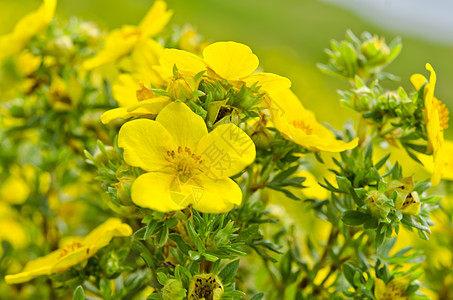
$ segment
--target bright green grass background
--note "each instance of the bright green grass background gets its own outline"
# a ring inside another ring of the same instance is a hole
[[[314,65],[318,62],[325,62],[327,58],[322,49],[329,46],[329,39],[342,39],[346,30],[350,29],[358,35],[365,30],[385,36],[388,42],[399,33],[385,31],[366,22],[350,12],[319,1],[311,0],[167,0],[170,8],[175,11],[172,22],[180,25],[189,23],[196,27],[201,34],[211,41],[232,40],[244,43],[250,46],[260,59],[261,66],[267,71],[286,76],[293,82],[293,89],[306,107],[315,111],[320,121],[326,121],[339,128],[347,118],[355,117],[352,112],[340,106],[336,94],[336,89],[348,87],[342,80],[330,78],[320,73]],[[401,77],[401,84],[408,90],[412,89],[408,78],[412,74],[418,72],[428,75],[424,68],[425,62],[430,62],[437,72],[438,80],[435,94],[453,110],[453,47],[437,45],[419,38],[403,36],[403,51],[397,59],[387,70]],[[126,24],[138,24],[151,5],[153,0],[60,0],[57,9],[57,16],[66,18],[74,15],[87,20],[94,20],[103,28],[114,28]],[[35,0],[0,0],[0,33],[8,32],[22,15],[36,8],[41,1]],[[453,130],[449,128],[447,135],[453,138]],[[390,88],[398,85],[389,83]]]

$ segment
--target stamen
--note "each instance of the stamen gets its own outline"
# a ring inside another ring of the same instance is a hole
[[[174,151],[167,151],[167,155],[165,158],[166,161],[170,162],[173,168],[173,172],[179,177],[181,181],[185,182],[202,171],[200,167],[202,162],[201,157],[192,152],[190,148],[178,146],[177,153]]]
[[[313,128],[308,124],[307,124],[302,120],[293,120],[291,123],[293,126],[299,129],[302,129],[306,134],[311,135],[313,131]]]
[[[60,258],[64,257],[82,247],[83,247],[83,244],[74,241],[70,244],[65,245],[64,248],[61,249],[61,252],[59,258]]]
[[[447,107],[446,108],[446,104],[441,101],[437,99],[434,99],[433,104],[434,109],[436,109],[439,115],[439,119],[441,131],[443,131],[448,128],[449,115],[449,111]]]

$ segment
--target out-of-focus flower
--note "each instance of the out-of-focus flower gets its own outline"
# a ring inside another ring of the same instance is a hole
[[[123,125],[119,133],[118,144],[124,151],[124,159],[129,165],[143,168],[147,173],[140,176],[133,183],[131,193],[133,202],[139,206],[165,212],[180,210],[189,205],[202,212],[211,213],[221,213],[231,210],[235,204],[239,205],[242,200],[242,193],[239,187],[230,177],[238,173],[254,161],[256,154],[254,144],[247,134],[234,124],[225,124],[216,127],[212,132],[208,133],[206,125],[201,117],[190,110],[184,103],[175,102],[168,105],[160,112],[155,121],[144,119],[131,121]]]
[[[26,43],[33,37],[46,28],[53,18],[57,2],[56,0],[44,0],[42,5],[35,11],[23,17],[15,26],[12,33],[7,34],[0,37],[0,61],[7,57],[20,52],[24,48]]]
[[[78,104],[83,92],[83,86],[75,76],[71,76],[67,81],[60,77],[56,75],[52,76],[52,80],[48,94],[48,98],[51,105],[54,109],[59,110],[69,110],[73,108]]]
[[[28,238],[25,229],[19,221],[19,217],[15,211],[6,203],[0,201],[0,241],[8,241],[14,248],[18,249],[26,246],[28,242]],[[1,244],[0,249],[1,251]]]
[[[445,140],[443,146],[440,150],[437,156],[437,162],[433,164],[433,160],[428,156],[424,155],[418,156],[427,170],[432,173],[436,173],[436,175],[443,179],[453,181],[453,141]]]
[[[375,295],[377,300],[405,300],[409,298],[404,294],[409,285],[411,277],[411,275],[406,275],[406,276],[394,278],[387,284],[382,280],[378,278],[375,279]]]
[[[133,233],[130,226],[124,223],[119,219],[111,218],[96,228],[84,238],[76,238],[69,242],[63,247],[52,252],[44,257],[28,262],[22,272],[17,274],[5,276],[5,281],[9,284],[14,284],[26,282],[40,275],[49,275],[55,273],[61,272],[81,262],[86,260],[95,254],[100,249],[109,244],[113,237],[129,236]]]
[[[442,168],[439,158],[439,154],[444,143],[444,130],[448,128],[449,112],[445,104],[441,101],[434,97],[434,92],[436,81],[436,74],[431,65],[427,62],[426,69],[431,72],[429,82],[422,74],[415,74],[411,76],[411,81],[415,88],[419,89],[425,84],[424,91],[425,117],[426,128],[428,139],[428,144],[429,148],[428,151],[433,151],[434,171],[431,181],[435,186],[439,183],[441,176]]]
[[[140,44],[145,43],[149,40],[149,38],[161,32],[168,22],[173,13],[171,10],[167,10],[167,5],[165,1],[157,0],[153,5],[147,14],[138,26],[126,25],[118,29],[113,30],[106,36],[104,49],[102,50],[93,57],[87,60],[83,63],[83,67],[88,70],[98,67],[107,63],[115,61],[135,50]]]
[[[268,102],[267,107],[271,118],[276,128],[289,139],[298,144],[312,151],[320,151],[339,152],[355,148],[358,144],[358,137],[350,142],[346,142],[341,140],[337,140],[334,134],[328,129],[317,121],[313,112],[305,109],[299,100],[290,89],[281,89],[269,94],[271,101]]]
[[[203,53],[203,60],[195,55],[183,50],[171,49],[165,49],[161,56],[160,61],[163,75],[169,78],[173,76],[173,68],[175,65],[182,74],[194,75],[202,71],[206,70],[209,77],[215,79],[225,79],[235,86],[244,85],[251,86],[256,84],[261,87],[261,90],[266,91],[270,89],[278,89],[289,88],[291,84],[290,80],[284,77],[275,74],[260,72],[254,73],[259,65],[259,61],[257,57],[247,45],[230,41],[228,42],[216,42],[204,48]]]

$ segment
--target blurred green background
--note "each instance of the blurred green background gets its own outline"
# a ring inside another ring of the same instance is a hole
[[[331,78],[320,73],[315,66],[317,62],[325,62],[327,58],[323,51],[329,44],[330,39],[343,39],[346,30],[350,29],[357,34],[366,31],[384,36],[390,42],[395,36],[401,36],[403,40],[403,51],[387,70],[401,77],[401,83],[388,83],[389,88],[401,85],[407,89],[411,89],[409,78],[411,74],[418,72],[428,76],[424,66],[426,62],[430,62],[436,71],[438,79],[436,89],[437,97],[447,103],[448,109],[453,110],[453,94],[451,84],[453,80],[453,45],[443,45],[428,41],[420,36],[408,36],[400,33],[396,27],[392,32],[380,28],[346,9],[323,2],[313,0],[167,0],[170,8],[175,11],[171,23],[182,25],[189,22],[210,41],[232,40],[244,43],[250,46],[260,59],[261,66],[267,71],[289,77],[293,83],[293,89],[306,107],[315,111],[320,121],[326,121],[339,128],[347,118],[354,117],[353,113],[339,104],[336,89],[348,87],[342,80]],[[115,28],[125,24],[138,24],[153,2],[152,0],[59,0],[56,16],[66,18],[73,16],[95,21],[104,29]],[[1,0],[0,21],[0,34],[9,32],[20,17],[39,6],[40,0]],[[453,131],[450,127],[447,132],[447,137],[453,138]],[[438,21],[434,17],[432,22]]]

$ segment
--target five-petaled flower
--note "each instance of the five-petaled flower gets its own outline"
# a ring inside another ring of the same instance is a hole
[[[120,147],[124,149],[124,159],[130,165],[142,168],[146,173],[138,177],[133,184],[131,192],[133,202],[139,206],[165,212],[180,210],[190,205],[199,211],[207,213],[220,213],[230,211],[235,204],[239,205],[242,200],[242,193],[240,188],[230,177],[240,172],[254,161],[256,153],[255,146],[247,134],[234,124],[227,124],[219,125],[209,133],[203,119],[182,102],[175,102],[168,105],[160,112],[155,121],[147,119],[133,120],[123,125],[119,132],[118,143]]]
[[[358,139],[356,138],[350,142],[346,142],[341,140],[337,140],[334,134],[328,129],[317,121],[313,112],[305,109],[299,100],[290,89],[285,89],[270,93],[270,98],[273,100],[269,102],[268,112],[275,126],[281,133],[294,142],[312,151],[320,151],[339,152],[355,148],[358,144]]]
[[[442,164],[439,159],[439,153],[441,153],[444,142],[444,130],[448,128],[449,112],[445,104],[434,96],[434,92],[436,81],[436,74],[431,65],[427,62],[426,69],[431,72],[429,82],[422,74],[415,74],[411,76],[411,81],[415,88],[419,90],[424,85],[423,98],[424,96],[424,113],[427,137],[428,137],[428,150],[433,152],[434,170],[431,181],[433,185],[437,185],[441,178]]]
[[[86,237],[74,239],[70,242],[68,241],[65,246],[54,251],[43,257],[28,262],[21,273],[5,276],[6,283],[11,284],[16,284],[26,282],[41,275],[49,275],[61,272],[90,258],[100,249],[109,244],[113,237],[130,236],[132,233],[132,229],[128,224],[122,223],[120,219],[115,218],[111,218],[102,224],[89,233]]]

